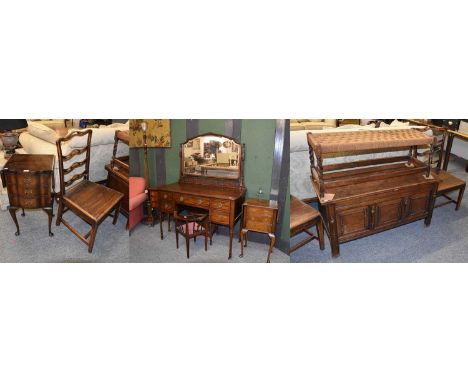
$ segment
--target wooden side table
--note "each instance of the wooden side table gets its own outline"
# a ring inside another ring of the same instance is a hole
[[[242,222],[240,235],[241,243],[241,252],[240,257],[243,257],[243,249],[247,242],[247,235],[248,231],[253,231],[268,234],[270,239],[270,243],[267,260],[268,264],[270,261],[271,253],[276,240],[275,233],[278,216],[278,205],[277,201],[252,198],[246,200],[243,204]]]
[[[18,222],[16,216],[16,211],[21,208],[24,216],[24,209],[36,209],[40,208],[44,210],[48,216],[49,236],[53,236],[51,229],[51,225],[53,213],[54,175],[54,155],[42,155],[14,154],[6,163],[2,171],[2,179],[6,183],[8,192],[9,204],[8,208],[17,229],[15,234],[17,237],[20,233]]]

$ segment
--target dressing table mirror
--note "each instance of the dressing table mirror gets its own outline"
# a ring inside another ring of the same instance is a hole
[[[214,135],[204,135],[189,140],[182,145],[181,158],[181,175],[200,176],[231,179],[241,179],[241,165],[240,156],[242,153],[242,147],[232,139],[226,137]]]
[[[168,225],[168,231],[170,231],[170,217],[179,205],[204,209],[209,212],[210,222],[214,225],[223,225],[229,227],[229,258],[232,258],[232,243],[235,223],[240,219],[242,206],[245,198],[246,190],[244,186],[243,173],[244,145],[229,137],[212,133],[208,133],[189,138],[180,145],[180,177],[178,182],[149,188],[150,201],[151,207],[158,210],[159,215],[161,239],[163,239],[163,216],[167,215]]]

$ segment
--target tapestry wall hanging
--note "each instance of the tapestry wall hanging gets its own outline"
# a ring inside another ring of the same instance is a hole
[[[142,123],[146,122],[146,135],[147,147],[151,147],[166,148],[171,147],[171,142],[170,119],[130,119],[130,147],[144,147],[144,132],[142,128]]]

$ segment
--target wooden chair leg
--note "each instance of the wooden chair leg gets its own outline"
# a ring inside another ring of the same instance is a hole
[[[179,233],[176,225],[175,229],[176,237],[176,248],[179,249]]]
[[[23,207],[22,209],[22,214],[20,215],[24,217],[25,216],[25,212]]]
[[[324,242],[324,227],[321,218],[319,218],[317,224],[317,234],[319,242],[319,246],[321,250],[324,250],[325,247]]]
[[[92,253],[93,248],[97,232],[97,224],[93,224],[91,228],[90,237],[88,247],[88,252],[91,253]]]
[[[189,259],[189,253],[190,239],[188,235],[186,237],[186,245],[187,259]]]
[[[63,202],[61,197],[58,203],[58,209],[56,222],[56,226],[60,226],[60,225],[62,221],[63,207]]]
[[[208,225],[206,225],[205,230],[205,251],[207,251],[208,239]]]
[[[463,198],[465,187],[464,185],[460,190],[459,193],[457,200],[456,206],[455,210],[457,210],[459,209]]]

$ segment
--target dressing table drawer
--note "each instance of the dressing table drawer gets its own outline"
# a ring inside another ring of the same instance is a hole
[[[228,225],[230,220],[230,216],[228,212],[225,212],[221,210],[212,209],[210,212],[210,219],[212,223]]]
[[[207,198],[190,195],[180,194],[174,194],[174,202],[178,204],[181,204],[189,206],[202,208],[207,209],[209,209],[210,204],[210,200]]]
[[[212,199],[211,202],[211,208],[214,209],[221,211],[225,211],[227,213],[231,212],[230,211],[230,200],[214,199]]]

